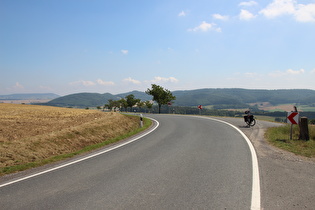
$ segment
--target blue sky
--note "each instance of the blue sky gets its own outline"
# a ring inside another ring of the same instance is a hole
[[[315,89],[315,0],[259,0],[255,1],[221,0],[81,0],[0,0],[0,94],[25,93],[45,93],[50,92],[62,95],[81,92],[122,93],[134,90],[144,91],[153,84],[158,84],[172,91],[205,88],[287,89]]]

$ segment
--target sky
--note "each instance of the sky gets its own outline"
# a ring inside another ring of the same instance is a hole
[[[61,95],[84,92],[119,94],[135,90],[144,91],[156,84],[172,91],[206,88],[286,89],[315,89],[315,0],[259,0],[253,1],[229,0],[87,0],[0,0],[0,95],[19,93],[55,93]]]

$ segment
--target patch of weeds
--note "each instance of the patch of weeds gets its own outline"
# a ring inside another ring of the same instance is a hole
[[[299,155],[307,157],[315,157],[315,140],[313,136],[311,134],[310,137],[311,139],[309,141],[299,140],[299,127],[294,125],[292,135],[292,141],[290,138],[290,125],[284,125],[286,126],[274,127],[268,128],[265,134],[266,139],[273,145],[277,147],[291,152],[297,155]],[[315,127],[310,127],[310,133],[314,132]]]

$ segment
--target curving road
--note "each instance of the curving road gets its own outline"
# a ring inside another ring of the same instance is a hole
[[[84,157],[83,161],[79,159],[69,163],[66,167],[60,166],[22,180],[13,180],[0,183],[0,201],[1,209],[250,209],[252,204],[252,186],[253,178],[252,155],[247,142],[238,130],[225,123],[207,118],[188,116],[166,115],[150,115],[160,123],[154,123],[159,126],[152,132],[145,136],[132,140],[132,142],[118,148],[110,147],[96,153],[92,158]]]

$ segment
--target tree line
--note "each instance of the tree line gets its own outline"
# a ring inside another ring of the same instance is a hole
[[[140,108],[145,107],[149,109],[149,110],[153,108],[153,103],[150,101],[140,101],[142,100],[135,98],[134,94],[130,94],[125,97],[118,100],[115,100],[109,99],[107,104],[104,105],[103,109],[107,108],[107,109],[111,110],[122,109],[125,111],[132,111],[132,108],[136,106]],[[152,96],[152,100],[156,102],[158,105],[158,112],[161,113],[161,109],[162,105],[171,104],[174,99],[175,101],[176,97],[169,90],[155,84],[151,84],[151,89],[147,89],[145,93]]]

